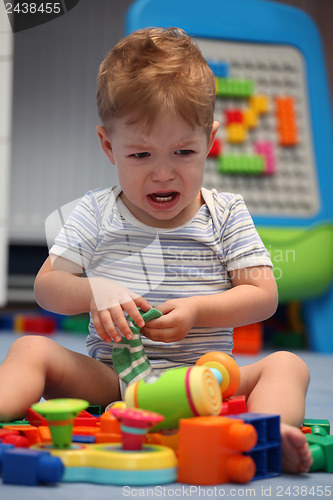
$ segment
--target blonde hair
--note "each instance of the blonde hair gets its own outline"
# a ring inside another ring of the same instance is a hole
[[[99,116],[107,131],[112,125],[112,119],[126,116],[130,117],[129,123],[136,123],[142,120],[150,128],[158,115],[162,112],[170,112],[192,126],[197,125],[201,126],[210,134],[213,122],[215,99],[215,80],[212,72],[198,47],[190,37],[183,31],[177,28],[146,28],[134,32],[119,42],[114,48],[110,50],[100,67],[97,82],[97,100]]]

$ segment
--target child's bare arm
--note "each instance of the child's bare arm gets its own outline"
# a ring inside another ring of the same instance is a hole
[[[231,273],[233,288],[220,293],[206,296],[200,295],[187,298],[170,300],[158,306],[164,315],[160,318],[153,320],[145,325],[143,332],[146,336],[156,341],[172,342],[183,339],[192,327],[219,327],[223,328],[239,326],[249,324],[266,319],[275,313],[278,301],[277,287],[271,268],[264,266],[238,270]]]
[[[54,259],[49,257],[42,266],[35,280],[35,294],[37,302],[44,308],[51,311],[67,315],[91,312],[93,321],[98,335],[104,340],[108,342],[112,340],[120,341],[121,337],[115,327],[115,323],[121,332],[129,339],[133,336],[124,315],[125,310],[139,326],[143,326],[144,322],[139,312],[138,307],[146,311],[151,307],[146,300],[122,286],[103,278],[87,278],[81,276],[83,270],[77,265],[60,257]]]
[[[39,305],[47,310],[67,315],[78,314],[89,311],[91,292],[89,284],[87,279],[81,277],[83,270],[81,267],[61,257],[53,258],[48,257],[38,273],[35,280],[35,296]]]
[[[276,310],[278,302],[278,293],[275,279],[271,268],[266,266],[246,268],[230,272],[233,287],[226,292],[208,297],[192,298],[195,300],[197,309],[196,326],[213,326],[232,327],[245,325],[264,320],[273,315]]]

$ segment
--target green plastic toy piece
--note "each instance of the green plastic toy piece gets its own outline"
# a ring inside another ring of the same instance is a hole
[[[71,447],[72,430],[74,421],[78,414],[89,406],[88,401],[77,399],[53,399],[32,405],[32,409],[42,416],[47,420],[51,433],[53,445],[54,448],[63,449],[67,449]]]
[[[65,317],[62,321],[61,326],[63,330],[70,332],[74,334],[82,334],[87,335],[88,330],[89,320],[90,320],[88,315],[80,315],[76,316],[71,316]]]
[[[307,427],[311,427],[312,435],[317,435],[325,437],[326,436],[330,435],[330,424],[329,420],[325,419],[305,419],[303,425],[303,426]]]
[[[219,173],[223,174],[242,175],[258,175],[263,174],[264,170],[264,159],[262,155],[249,155],[241,154],[237,155],[223,155],[218,157],[218,169]]]
[[[310,434],[306,434],[306,438],[309,444],[310,450],[312,454],[313,462],[309,472],[322,471],[332,473],[333,471],[333,435],[323,436],[316,435]]]
[[[224,97],[247,98],[254,94],[254,81],[246,79],[228,78],[223,78],[221,77],[216,79],[216,95],[220,97]]]

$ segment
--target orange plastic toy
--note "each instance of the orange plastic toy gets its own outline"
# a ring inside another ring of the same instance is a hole
[[[213,351],[202,356],[196,363],[197,366],[206,366],[210,368],[213,368],[218,370],[222,376],[222,382],[220,386],[222,396],[223,400],[227,399],[233,395],[237,390],[239,386],[240,382],[240,370],[237,364],[233,358],[227,354],[222,352],[217,351]]]
[[[226,417],[197,417],[180,420],[178,457],[179,461],[178,472],[178,482],[199,485],[213,485],[231,482],[238,483],[246,483],[254,477],[256,469],[255,463],[251,457],[241,453],[249,451],[257,444],[257,432],[253,426],[241,420],[237,420]]]

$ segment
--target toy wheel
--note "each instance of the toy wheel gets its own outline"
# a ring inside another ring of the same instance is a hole
[[[222,377],[222,382],[220,386],[223,400],[227,399],[233,395],[237,390],[239,386],[240,382],[240,370],[237,364],[233,358],[227,354],[219,351],[213,351],[215,352],[208,353],[199,358],[199,359],[196,363],[197,366],[205,366],[216,369],[221,373]]]

